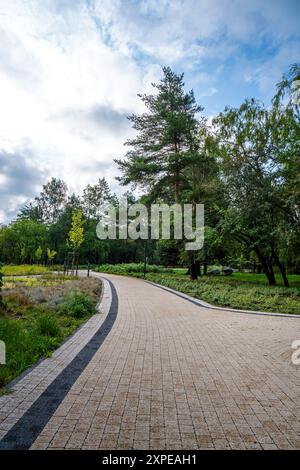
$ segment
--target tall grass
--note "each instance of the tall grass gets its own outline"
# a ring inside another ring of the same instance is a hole
[[[40,358],[50,355],[52,351],[58,347],[62,340],[66,338],[95,312],[95,307],[101,291],[101,285],[98,279],[92,278],[75,279],[54,283],[52,279],[44,279],[38,276],[34,285],[29,285],[24,282],[8,283],[8,287],[4,287],[4,307],[0,312],[0,339],[6,343],[6,364],[0,366],[0,395],[2,391],[1,386],[6,384],[28,367],[33,364]]]
[[[49,268],[39,265],[7,265],[3,267],[3,275],[6,276],[14,276],[33,275],[42,274],[48,272],[49,272]]]

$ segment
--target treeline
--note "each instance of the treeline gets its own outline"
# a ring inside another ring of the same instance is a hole
[[[53,178],[34,201],[21,210],[16,221],[0,229],[0,259],[5,262],[35,262],[36,250],[41,247],[43,260],[47,262],[47,248],[57,251],[56,262],[63,262],[69,249],[67,241],[74,211],[80,210],[83,214],[85,237],[80,249],[80,262],[102,263],[141,262],[147,249],[148,261],[161,264],[189,266],[193,278],[212,263],[248,268],[265,273],[271,286],[276,283],[274,271],[280,271],[285,285],[289,285],[286,272],[300,273],[300,111],[295,86],[300,78],[300,64],[294,64],[278,85],[271,105],[267,107],[261,102],[254,99],[246,99],[237,109],[229,106],[209,123],[203,115],[203,108],[196,103],[193,91],[184,91],[183,75],[178,75],[169,68],[164,68],[162,81],[154,85],[153,95],[139,95],[145,106],[144,114],[128,116],[136,132],[136,137],[124,143],[130,148],[124,158],[115,160],[120,170],[119,183],[144,189],[140,201],[148,205],[152,203],[205,203],[205,247],[197,253],[184,251],[184,241],[167,240],[153,241],[112,240],[102,241],[96,238],[96,226],[101,205],[105,202],[117,203],[116,196],[111,193],[105,179],[101,178],[95,186],[88,185],[81,196],[75,195],[67,196],[66,183]]]
[[[82,214],[83,224],[83,240],[80,244],[79,255],[79,264],[86,264],[115,263],[121,261],[128,262],[141,260],[143,249],[140,244],[130,241],[108,240],[102,241],[96,237],[96,228],[103,203],[107,202],[117,204],[117,197],[110,192],[109,186],[104,178],[100,178],[96,185],[87,185],[82,195],[68,195],[68,189],[66,183],[60,179],[52,178],[43,188],[39,196],[21,209],[16,219],[8,225],[0,227],[0,260],[5,263],[19,264],[24,263],[63,264],[67,259],[68,253],[72,253],[74,249],[70,242],[70,235],[72,227],[72,221],[78,212]],[[134,202],[133,196],[127,195]]]

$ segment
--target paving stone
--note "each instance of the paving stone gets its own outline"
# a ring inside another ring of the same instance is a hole
[[[109,275],[104,276],[114,284],[118,298],[118,313],[114,325],[99,348],[69,390],[32,445],[36,449],[80,448],[87,449],[285,449],[300,447],[300,408],[299,403],[300,369],[290,363],[291,342],[300,338],[300,320],[296,318],[253,315],[200,307],[178,296],[138,279]],[[64,360],[60,356],[56,365],[50,360],[43,361],[36,372],[17,383],[15,397],[0,397],[0,435],[13,425],[32,403],[30,395],[34,389],[35,400],[57,376],[56,367],[60,368]],[[91,336],[76,336],[65,349],[72,358],[72,351],[82,349],[82,342]],[[70,362],[65,358],[64,367]],[[50,382],[47,373],[51,375]]]

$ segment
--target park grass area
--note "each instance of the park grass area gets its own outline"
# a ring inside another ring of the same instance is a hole
[[[4,284],[2,290],[4,305],[0,310],[0,340],[4,341],[6,346],[6,365],[0,365],[0,394],[6,392],[4,386],[41,358],[49,356],[58,346],[96,311],[96,307],[101,291],[101,282],[95,278],[81,278],[67,277],[48,274],[33,278],[27,277],[19,278],[3,277]]]
[[[63,268],[61,266],[57,266],[29,265],[24,264],[22,265],[6,265],[2,267],[2,274],[5,276],[18,276],[39,275],[49,273],[59,270],[62,271]]]
[[[191,281],[186,272],[187,268],[175,268],[166,272],[162,266],[158,272],[153,272],[147,268],[146,279],[159,284],[179,291],[217,306],[230,307],[238,309],[272,312],[291,314],[300,314],[300,275],[289,275],[290,288],[287,288],[281,285],[282,281],[280,275],[276,275],[278,286],[269,286],[265,274],[246,273],[240,272],[234,273],[230,276],[201,276],[195,281]],[[102,266],[97,267],[98,272],[103,272],[143,277],[143,272],[126,270],[125,263],[121,272],[119,265],[105,265],[105,271],[102,271]]]
[[[238,309],[295,314],[300,314],[300,282],[296,280],[292,283],[298,285],[298,287],[268,286],[260,282],[241,280],[241,276],[229,278],[225,276],[215,277],[210,277],[204,276],[195,281],[191,281],[187,276],[161,274],[157,275],[149,273],[146,277],[146,279],[179,291],[217,306],[230,307]]]

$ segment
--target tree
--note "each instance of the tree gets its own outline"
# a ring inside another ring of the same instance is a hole
[[[125,159],[115,159],[122,174],[119,179],[123,185],[131,184],[138,185],[149,190],[153,197],[165,195],[165,200],[171,199],[173,201],[180,202],[180,193],[186,182],[184,171],[194,160],[197,153],[196,142],[196,134],[200,124],[196,114],[203,110],[195,101],[193,91],[186,93],[184,90],[183,75],[177,75],[168,67],[164,67],[163,72],[163,77],[159,84],[152,84],[158,94],[152,95],[139,95],[148,111],[140,115],[133,114],[128,117],[133,124],[133,128],[137,131],[137,135],[134,139],[130,139],[124,144],[132,148],[127,153]]]
[[[291,65],[287,73],[283,74],[282,79],[277,84],[277,91],[274,97],[274,101],[275,105],[279,105],[287,95],[288,97],[288,103],[293,105],[298,108],[299,112],[300,104],[300,99],[294,99],[297,97],[299,98],[300,84],[300,63],[296,63]]]
[[[76,211],[72,213],[72,223],[71,228],[69,234],[69,243],[72,248],[73,248],[72,269],[73,271],[74,267],[75,257],[75,253],[78,251],[84,240],[84,229],[83,227],[84,223],[81,209]]]
[[[74,250],[78,250],[80,247],[84,240],[84,231],[83,224],[84,224],[82,216],[82,212],[79,210],[73,213],[72,218],[72,222],[71,229],[69,233],[69,241]]]
[[[38,214],[42,221],[47,224],[52,224],[57,221],[58,218],[62,211],[67,200],[67,184],[60,179],[52,178],[47,184],[43,185],[43,189],[39,196],[35,198],[35,202],[36,210],[34,214]],[[31,212],[32,214],[32,208],[30,208]]]
[[[148,190],[148,201],[162,199],[166,202],[182,203],[184,190],[189,185],[187,171],[194,162],[195,165],[199,157],[197,135],[200,128],[204,123],[204,119],[199,120],[197,115],[204,109],[196,104],[193,91],[186,93],[184,89],[183,74],[177,75],[168,67],[163,67],[163,79],[157,84],[152,84],[157,92],[155,95],[139,95],[148,111],[141,115],[131,114],[128,119],[133,123],[133,127],[137,132],[137,136],[124,144],[132,148],[127,153],[124,160],[119,159],[115,160],[123,175],[119,179],[123,185],[131,184],[138,185]],[[194,254],[190,253],[191,263],[194,264]],[[191,268],[191,273],[195,272]]]
[[[0,256],[3,261],[11,262],[13,261],[17,263],[24,262],[33,263],[35,253],[39,246],[44,246],[47,234],[47,230],[45,225],[30,219],[19,219],[9,225],[0,229]]]
[[[101,206],[106,202],[115,202],[115,197],[111,193],[107,181],[103,178],[99,178],[97,184],[93,185],[88,184],[83,191],[82,201],[84,214],[87,218],[87,220],[94,219],[98,218],[101,210]]]
[[[50,263],[51,264],[52,264],[55,257],[57,253],[55,250],[51,250],[48,246],[47,248],[47,257]]]
[[[300,157],[300,63],[291,66],[287,73],[284,74],[281,81],[277,85],[277,92],[273,100],[273,105],[281,114],[286,124],[286,132],[281,134],[280,139],[283,148],[280,157],[282,188],[282,199],[284,202],[285,217],[281,225],[281,230],[283,234],[283,241],[280,248],[282,255],[287,258],[290,265],[298,272],[300,272],[300,163],[299,165]]]
[[[284,264],[280,257],[279,247],[282,234],[282,224],[283,218],[287,221],[287,214],[290,210],[286,205],[283,195],[284,194],[281,159],[285,153],[290,131],[290,124],[283,111],[276,106],[268,110],[260,103],[255,100],[246,100],[238,109],[227,107],[214,121],[218,144],[216,148],[222,164],[222,175],[229,204],[227,209],[223,211],[222,230],[246,245],[254,251],[263,267],[270,285],[276,285],[273,264],[277,265],[282,275],[285,285],[288,285]]]
[[[11,225],[9,226],[2,226],[0,229],[0,259],[4,262],[13,262],[18,263],[20,260],[20,255],[19,238],[17,233],[13,230]]]
[[[39,262],[41,260],[43,252],[41,245],[39,245],[35,252],[35,259]]]
[[[33,202],[29,202],[24,205],[20,210],[17,216],[18,219],[27,219],[33,220],[37,222],[41,222],[43,220],[43,216],[41,211],[41,207],[40,207]]]

